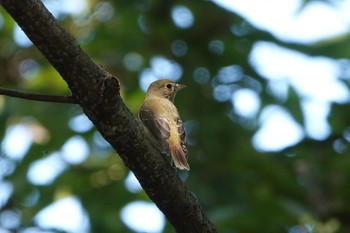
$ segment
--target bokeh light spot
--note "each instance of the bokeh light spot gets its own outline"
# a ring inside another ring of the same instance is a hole
[[[304,135],[303,130],[300,126],[291,116],[286,110],[278,106],[272,105],[264,108],[261,114],[260,118],[260,122],[261,128],[254,134],[252,141],[255,148],[259,151],[280,151],[286,147],[291,146],[297,143],[303,139]]]
[[[143,62],[143,57],[139,54],[134,52],[130,52],[126,54],[125,55],[123,58],[123,63],[124,67],[130,71],[136,71],[140,70],[142,66],[144,61]]]
[[[211,52],[216,55],[220,55],[224,53],[225,47],[224,43],[220,40],[214,40],[210,42],[208,46],[210,52]]]
[[[286,82],[282,80],[271,80],[269,81],[268,82],[267,89],[267,93],[269,94],[278,100],[282,102],[286,101],[288,96],[288,90],[289,86],[288,86],[287,82]]]
[[[204,84],[208,82],[210,79],[210,73],[208,69],[204,67],[199,67],[195,69],[193,73],[193,77],[196,82],[200,84]]]
[[[87,132],[93,128],[93,124],[92,123],[85,114],[81,114],[74,117],[69,120],[69,125],[70,129],[71,129],[76,132],[81,133]]]
[[[235,113],[242,117],[251,118],[255,117],[260,108],[260,98],[255,91],[248,89],[240,89],[236,91],[235,91],[232,96],[232,101],[234,108]]]
[[[230,99],[231,95],[231,91],[232,93],[230,86],[226,85],[219,85],[214,88],[214,97],[217,101],[222,102],[224,102]]]
[[[101,2],[97,4],[94,9],[94,14],[97,20],[101,22],[105,22],[109,21],[112,17],[114,13],[114,9],[113,5],[112,5],[108,2]]]
[[[137,193],[142,190],[142,188],[139,182],[136,178],[134,174],[130,171],[126,178],[125,177],[124,183],[127,190],[132,193]]]
[[[62,148],[61,154],[63,159],[69,163],[72,164],[79,164],[85,161],[87,158],[89,154],[89,147],[85,139],[80,136],[73,136],[65,142]]]
[[[250,62],[252,65],[260,75],[269,81],[272,80],[284,81],[290,86],[292,86],[300,97],[315,99],[319,101],[330,101],[338,103],[346,103],[350,101],[350,95],[349,90],[344,83],[339,80],[338,77],[341,72],[341,65],[336,61],[332,59],[323,57],[313,57],[288,49],[282,47],[270,42],[258,42],[254,44],[250,57]],[[315,83],[317,83],[317,88],[315,88]]]
[[[3,141],[2,142],[2,149],[4,154],[15,161],[19,161],[23,159],[27,152],[30,148],[32,144],[32,135],[29,129],[23,124],[16,124],[18,125],[14,125],[7,128],[5,136]]]
[[[14,210],[5,210],[1,212],[0,213],[0,226],[1,226],[7,229],[16,229],[20,226],[21,222],[21,216],[19,212]]]
[[[179,64],[172,60],[170,60],[162,56],[156,56],[151,59],[150,64],[151,62],[151,68],[144,68],[140,75],[140,86],[142,90],[146,91],[149,85],[154,81],[155,81],[159,79],[167,79],[171,80],[175,82],[179,80],[181,78],[183,71],[182,67]]]
[[[305,100],[301,102],[304,117],[305,127],[306,134],[310,137],[317,140],[324,140],[330,135],[331,131],[331,127],[328,122],[327,119],[330,112],[330,105],[329,103],[321,102],[313,100]]]
[[[32,184],[37,185],[50,185],[67,167],[66,162],[62,161],[61,157],[59,153],[56,152],[42,159],[32,162],[29,166],[28,172],[27,174],[27,178]]]
[[[39,66],[39,65],[35,60],[31,59],[24,59],[19,65],[19,72],[20,74],[23,78],[28,80],[34,78],[38,74]]]
[[[253,29],[250,24],[246,21],[242,21],[241,23],[233,25],[231,28],[231,32],[236,36],[242,37],[245,36],[250,33]]]
[[[37,204],[40,199],[40,193],[38,189],[34,189],[26,195],[23,201],[23,206],[27,207],[28,208],[32,207]]]
[[[164,78],[169,79],[173,81],[175,81],[179,80],[182,75],[183,71],[182,68],[177,62],[173,61],[161,56],[156,56],[151,59],[150,64],[151,62],[151,67],[155,75],[160,78]]]
[[[5,156],[1,156],[0,154],[0,180],[3,180],[4,177],[9,175],[12,174],[16,167],[16,163],[14,161],[9,158]]]
[[[149,86],[152,82],[157,80],[157,78],[152,70],[153,69],[147,68],[141,72],[139,80],[140,86],[145,93]]]
[[[6,182],[2,181],[1,183],[0,181],[0,209],[6,204],[13,192],[13,187],[12,183],[8,182]]]
[[[136,201],[128,204],[122,209],[121,214],[121,218],[124,223],[131,229],[137,232],[158,233],[162,232],[163,227],[164,229],[165,221],[164,216],[156,206],[155,204],[142,201]]]
[[[93,135],[93,139],[92,150],[95,151],[96,151],[94,158],[105,159],[110,153],[112,149],[111,145],[106,141],[98,131],[95,131]]]
[[[69,0],[58,0],[60,1],[54,0],[44,0],[43,2],[48,9],[54,16],[55,18],[59,19],[66,15],[70,14],[71,15],[76,15],[81,13],[85,10],[87,9],[87,1],[85,0],[73,0],[75,1]]]
[[[227,66],[220,69],[217,76],[217,79],[220,83],[227,84],[241,80],[243,76],[243,71],[241,67],[237,65],[230,65],[232,66]]]
[[[194,17],[190,9],[182,5],[177,5],[173,7],[171,11],[171,15],[174,22],[177,27],[184,29],[188,28],[192,26],[194,22]]]
[[[55,229],[72,233],[88,233],[90,228],[88,216],[83,208],[79,199],[73,196],[56,201],[43,209],[35,216],[34,221],[37,224],[42,228]]]
[[[15,24],[13,34],[13,38],[16,44],[21,47],[24,48],[28,47],[32,45],[32,43],[22,30],[17,24]]]
[[[346,142],[345,140],[340,138],[340,139],[335,140],[333,143],[333,150],[339,154],[343,154],[347,151],[348,147]]]
[[[173,54],[179,57],[183,56],[187,53],[188,49],[187,43],[185,41],[181,40],[174,40],[176,41],[172,42],[171,46],[171,50]]]
[[[143,15],[139,15],[138,20],[137,18],[137,22],[140,28],[143,33],[148,34],[150,31],[149,23],[147,21],[145,16]]]

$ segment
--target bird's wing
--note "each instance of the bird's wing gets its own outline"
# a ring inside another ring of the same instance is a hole
[[[187,144],[186,135],[183,124],[182,120],[179,117],[177,120],[177,125],[179,136],[181,142],[181,146],[183,151],[186,156],[187,159],[187,154],[188,152],[186,144]]]
[[[190,170],[190,167],[187,161],[187,155],[188,151],[186,145],[186,136],[183,124],[180,118],[177,118],[176,122],[176,126],[177,128],[180,141],[180,145],[179,143],[174,143],[169,145],[169,148],[174,162],[177,168],[182,169]]]
[[[159,117],[155,116],[153,112],[148,108],[144,107],[146,106],[141,106],[139,114],[140,118],[144,124],[151,132],[162,147],[163,147],[167,154],[170,154],[169,147],[167,140],[170,136],[170,127],[167,119],[163,117]]]

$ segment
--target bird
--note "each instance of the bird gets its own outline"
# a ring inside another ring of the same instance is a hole
[[[142,122],[151,133],[159,144],[160,146],[167,155],[171,155],[173,161],[176,167],[181,170],[190,170],[190,167],[187,161],[188,157],[188,150],[186,144],[186,135],[184,126],[174,102],[175,96],[178,91],[184,89],[187,85],[176,83],[170,80],[165,79],[161,79],[151,83],[147,90],[145,99],[140,108],[139,115]]]

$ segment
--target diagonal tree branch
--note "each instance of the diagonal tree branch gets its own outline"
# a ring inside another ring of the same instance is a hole
[[[0,88],[0,95],[4,95],[12,97],[24,99],[29,100],[34,100],[36,101],[47,102],[62,103],[73,104],[77,103],[72,96],[65,96],[51,95],[39,94],[33,93],[29,93],[13,90],[8,89]]]
[[[14,19],[34,44],[56,69],[67,83],[73,96],[99,131],[118,153],[128,168],[133,171],[145,191],[150,198],[166,216],[177,232],[186,233],[203,233],[216,232],[215,228],[206,216],[196,199],[188,190],[165,159],[149,141],[141,124],[132,114],[122,101],[119,91],[119,81],[99,66],[93,63],[86,53],[84,53],[74,40],[58,23],[39,0],[0,0],[0,3]]]

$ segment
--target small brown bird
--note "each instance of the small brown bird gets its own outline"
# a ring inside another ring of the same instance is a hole
[[[152,82],[147,91],[145,100],[140,109],[139,116],[144,124],[153,135],[166,153],[171,155],[176,167],[182,169],[191,170],[187,161],[187,155],[188,151],[186,145],[186,136],[184,128],[177,109],[174,104],[174,100],[176,93],[186,87],[185,85],[175,83],[172,81],[163,79]]]

